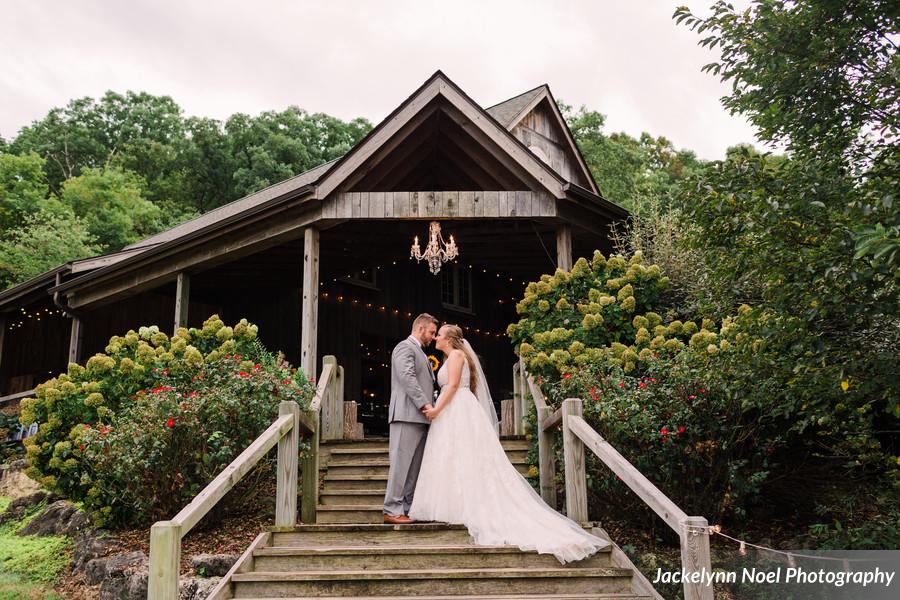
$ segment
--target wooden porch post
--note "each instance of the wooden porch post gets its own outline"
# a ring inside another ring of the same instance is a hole
[[[316,377],[316,371],[319,279],[319,252],[320,232],[311,226],[305,229],[304,241],[302,314],[301,327],[301,368],[308,377]]]
[[[7,321],[6,316],[0,315],[0,375],[2,375],[3,355]],[[3,382],[4,381],[0,380],[0,396],[5,395],[5,387],[2,386]]]
[[[187,327],[190,290],[190,277],[188,273],[182,271],[177,274],[175,301],[173,336],[180,327]]]
[[[557,230],[557,267],[570,272],[573,266],[572,255],[572,238],[571,227],[568,225],[561,225]]]
[[[72,317],[71,322],[70,345],[69,343],[68,362],[71,363],[78,363],[81,359],[81,352],[83,333],[83,322],[81,318],[77,317]]]

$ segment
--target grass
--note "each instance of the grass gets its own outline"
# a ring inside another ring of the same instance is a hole
[[[29,511],[22,520],[7,522],[0,527],[0,600],[52,600],[61,598],[51,590],[61,571],[69,564],[72,541],[64,536],[17,536],[17,532],[35,517],[45,505],[41,504]],[[10,504],[10,498],[0,496],[0,509],[4,510]]]

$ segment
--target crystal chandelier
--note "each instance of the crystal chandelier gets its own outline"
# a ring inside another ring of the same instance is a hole
[[[430,224],[430,229],[429,240],[424,253],[421,252],[418,241],[418,236],[415,236],[415,241],[411,248],[411,252],[410,256],[418,261],[426,260],[429,265],[431,273],[436,275],[440,271],[442,263],[455,259],[458,255],[458,249],[452,234],[450,237],[449,243],[445,242],[441,234],[441,229],[438,222],[432,221]]]

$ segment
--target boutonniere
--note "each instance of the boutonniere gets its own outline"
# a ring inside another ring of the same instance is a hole
[[[433,355],[428,355],[428,360],[431,364],[431,368],[433,372],[437,371],[440,365],[440,361]]]

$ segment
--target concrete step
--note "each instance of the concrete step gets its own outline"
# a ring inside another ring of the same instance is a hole
[[[630,591],[632,570],[614,567],[592,568],[573,567],[542,569],[466,569],[366,570],[286,572],[254,572],[233,574],[234,598],[263,597],[308,596],[316,597],[327,596],[349,597],[363,595],[374,596],[404,595],[419,596],[426,593],[438,595],[489,595],[498,592],[519,594],[534,593],[624,593]]]
[[[386,487],[371,489],[343,490],[336,492],[329,490],[320,493],[319,498],[320,505],[375,505],[379,503],[383,503],[386,491]]]
[[[444,568],[482,569],[487,568],[533,568],[537,569],[558,568],[562,566],[553,555],[524,552],[513,546],[475,546],[470,544],[409,546],[401,545],[386,545],[374,547],[346,546],[327,546],[312,548],[284,547],[266,547],[254,552],[254,570],[271,572],[312,571],[331,569],[350,570],[393,570],[418,569],[425,565],[432,565]],[[562,568],[583,567],[611,567],[611,546],[576,564],[569,563]]]

